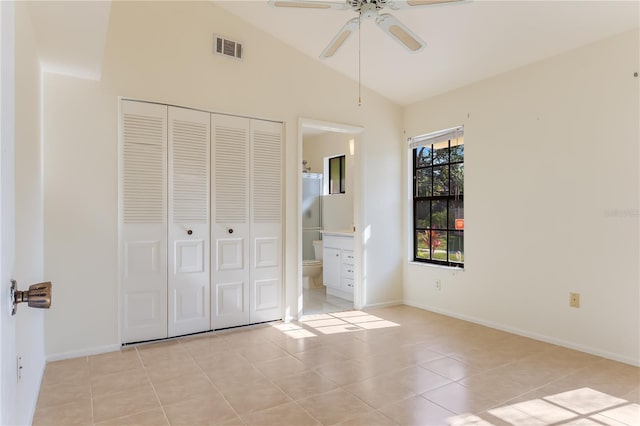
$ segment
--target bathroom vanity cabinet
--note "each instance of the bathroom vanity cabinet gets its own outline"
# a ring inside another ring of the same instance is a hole
[[[354,300],[354,242],[353,233],[343,232],[323,232],[323,282],[327,289],[327,294],[331,295],[352,301]]]

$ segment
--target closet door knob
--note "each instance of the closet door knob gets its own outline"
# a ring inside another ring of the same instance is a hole
[[[188,231],[187,229],[187,234],[190,235],[194,234],[193,233],[193,232],[190,228]]]
[[[233,229],[229,229],[228,232],[229,234],[233,234],[234,230]]]

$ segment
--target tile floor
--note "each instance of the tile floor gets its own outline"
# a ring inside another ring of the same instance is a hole
[[[310,316],[291,324],[277,323],[128,348],[119,352],[48,363],[34,420],[35,425],[322,425],[567,425],[640,425],[640,369],[631,366],[405,306],[398,306],[365,312],[354,311]]]
[[[305,289],[303,291],[303,310],[305,315],[308,315],[324,313],[329,313],[353,309],[353,302],[348,300],[326,294],[326,286],[319,287],[321,288]]]

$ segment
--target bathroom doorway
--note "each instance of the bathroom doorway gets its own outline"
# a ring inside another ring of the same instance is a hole
[[[359,240],[360,216],[360,169],[358,150],[361,139],[362,128],[301,118],[299,125],[299,195],[300,219],[299,231],[300,239],[299,262],[299,316],[312,315],[350,310],[361,305],[363,291],[359,271],[362,257],[357,255],[360,248]]]

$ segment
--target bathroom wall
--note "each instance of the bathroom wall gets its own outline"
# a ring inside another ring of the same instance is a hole
[[[349,140],[355,136],[341,133],[326,133],[303,138],[303,159],[307,160],[311,173],[324,173],[324,158],[336,156],[345,155],[346,170],[345,175],[346,180],[345,189],[345,194],[338,194],[324,195],[322,200],[323,220],[323,229],[328,230],[341,230],[352,229],[354,215],[353,202],[354,198],[353,189],[353,174],[354,156],[350,154]]]

